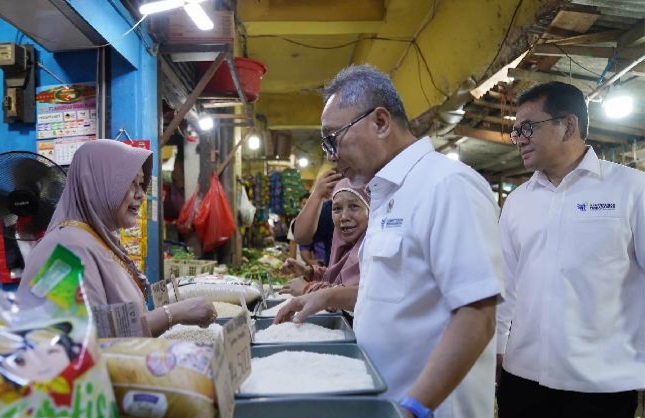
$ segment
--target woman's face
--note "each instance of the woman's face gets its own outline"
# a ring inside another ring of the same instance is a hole
[[[352,243],[356,241],[367,229],[369,214],[368,209],[357,196],[347,191],[343,191],[336,194],[333,199],[332,206],[332,217],[335,228],[334,234],[337,233],[342,240]]]
[[[136,226],[139,216],[139,211],[145,197],[144,184],[144,177],[143,170],[140,169],[125,195],[125,196],[119,207],[117,214],[117,223],[119,228],[130,228]]]

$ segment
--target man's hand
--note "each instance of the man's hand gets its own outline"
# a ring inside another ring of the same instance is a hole
[[[274,320],[274,324],[278,324],[292,319],[294,323],[301,323],[308,317],[326,308],[328,304],[328,295],[329,293],[323,290],[311,293],[292,299],[282,308],[278,312]]]
[[[330,199],[334,188],[337,182],[342,179],[342,174],[338,173],[334,170],[329,170],[317,179],[312,195],[316,196],[322,200],[326,200]]]
[[[293,296],[300,296],[304,294],[305,286],[309,283],[300,277],[297,278],[293,279],[286,283],[279,292],[281,294],[290,294]]]

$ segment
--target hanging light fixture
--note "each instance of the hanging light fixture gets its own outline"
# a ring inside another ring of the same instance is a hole
[[[309,164],[309,160],[305,157],[303,157],[299,159],[298,162],[299,167],[304,168],[308,166]]]
[[[259,136],[255,133],[253,133],[248,139],[248,148],[251,150],[256,150],[260,148],[260,141],[261,143]]]
[[[200,118],[198,122],[199,126],[199,128],[203,131],[207,131],[213,129],[214,125],[214,122],[212,117],[208,115],[204,115],[204,116]]]
[[[200,4],[206,0],[158,0],[145,3],[139,7],[139,12],[143,15],[147,15],[171,10],[182,7],[187,14],[193,21],[200,30],[209,30],[214,28],[214,24]]]
[[[633,110],[634,104],[633,98],[627,94],[625,88],[618,86],[611,86],[609,91],[604,99],[602,103],[602,107],[606,115],[610,118],[616,119],[625,117],[631,114]]]

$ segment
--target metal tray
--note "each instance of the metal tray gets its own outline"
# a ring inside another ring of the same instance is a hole
[[[264,309],[263,303],[258,302],[253,311],[252,314],[253,317],[259,319],[270,318],[274,318],[274,316],[262,316],[261,314]],[[342,315],[340,311],[329,312],[325,311],[324,313],[319,313],[311,316],[319,317],[332,316],[337,316]],[[267,300],[266,303],[267,306],[266,309],[270,309],[284,302],[284,300]]]
[[[341,340],[319,341],[315,341],[316,344],[356,343],[356,336],[345,318],[341,316],[314,316],[306,319],[304,323],[310,323],[334,330],[340,330],[344,332],[344,338]],[[288,341],[282,342],[255,342],[255,335],[252,335],[252,345],[269,345],[284,344],[299,345],[310,344],[313,342],[292,342]],[[273,318],[255,319],[255,330],[256,332],[267,328],[272,325]]]
[[[326,354],[334,354],[364,361],[368,372],[373,377],[374,389],[368,389],[339,391],[319,393],[297,394],[287,394],[283,393],[279,394],[251,393],[236,393],[236,398],[245,399],[263,397],[284,397],[291,396],[300,398],[305,397],[334,395],[341,396],[377,395],[386,391],[387,387],[382,377],[365,352],[356,344],[324,344],[313,343],[309,344],[258,345],[251,347],[251,358],[262,358],[283,351],[302,351]]]
[[[379,398],[369,397],[311,397],[301,398],[280,398],[249,400],[240,400],[236,401],[234,418],[304,418],[405,418],[403,412],[394,402]]]

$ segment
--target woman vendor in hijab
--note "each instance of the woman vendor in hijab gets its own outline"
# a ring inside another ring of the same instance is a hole
[[[288,293],[297,296],[324,288],[338,286],[358,286],[360,277],[359,261],[358,252],[366,232],[369,218],[369,197],[364,188],[352,188],[348,179],[342,179],[336,185],[332,194],[332,216],[334,227],[330,262],[329,267],[311,266],[305,266],[292,259],[288,259],[282,267],[282,272],[303,276],[290,280],[279,293]]]
[[[29,283],[49,258],[58,243],[75,253],[82,260],[84,267],[84,287],[89,304],[94,306],[137,301],[153,336],[158,336],[175,324],[196,325],[206,327],[215,320],[217,315],[213,304],[202,298],[188,299],[147,312],[146,305],[147,278],[140,272],[119,241],[119,230],[136,226],[140,208],[145,198],[145,191],[150,181],[152,169],[152,152],[141,148],[137,148],[112,140],[94,140],[84,144],[75,153],[68,172],[66,186],[44,237],[34,248],[27,259],[24,273],[17,292],[19,306],[27,308],[40,304],[42,300],[30,291]]]

